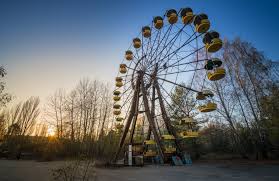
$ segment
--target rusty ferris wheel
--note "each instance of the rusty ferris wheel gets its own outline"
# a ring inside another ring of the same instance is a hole
[[[197,109],[201,112],[207,112],[214,111],[218,106],[210,100],[213,95],[211,91],[205,90],[203,85],[205,81],[216,81],[223,78],[226,73],[221,60],[214,57],[214,53],[221,49],[222,45],[222,41],[219,37],[219,33],[210,29],[210,20],[206,14],[202,13],[194,13],[191,8],[183,8],[178,11],[171,9],[167,11],[163,16],[158,16],[154,17],[150,25],[144,26],[138,36],[132,40],[130,47],[125,53],[124,59],[120,65],[118,75],[116,78],[116,87],[113,93],[114,105],[113,105],[116,124],[115,125],[116,129],[122,134],[119,143],[115,157],[117,159],[125,143],[132,144],[136,143],[141,146],[133,152],[138,152],[145,157],[152,157],[158,155],[163,159],[169,155],[183,151],[179,140],[196,137],[198,136],[198,132],[194,129],[195,121],[185,113],[185,118],[180,121],[181,124],[187,125],[186,129],[180,132],[176,131],[171,122],[167,107],[171,108],[170,95],[174,88],[178,86],[189,92],[196,92],[196,99],[200,106]],[[203,81],[196,85],[194,80],[200,71],[206,71]],[[179,83],[186,81],[190,82],[188,87]],[[136,138],[137,133],[141,135],[140,139]],[[140,123],[140,129],[136,128]]]

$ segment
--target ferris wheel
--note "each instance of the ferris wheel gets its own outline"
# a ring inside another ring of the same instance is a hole
[[[194,13],[191,8],[183,8],[179,10],[170,9],[162,16],[156,16],[149,25],[143,26],[138,36],[133,38],[130,46],[126,51],[122,62],[119,66],[119,72],[116,78],[115,89],[113,93],[114,105],[115,127],[118,132],[122,134],[116,156],[116,159],[128,135],[130,144],[134,142],[137,134],[142,136],[137,140],[147,144],[156,144],[158,149],[157,154],[163,157],[167,153],[182,151],[179,142],[179,138],[185,138],[196,137],[198,133],[190,129],[194,124],[192,119],[188,113],[185,113],[185,118],[181,120],[181,124],[188,124],[188,130],[178,133],[171,123],[171,119],[167,109],[172,109],[171,102],[171,94],[177,86],[183,88],[189,93],[195,93],[199,112],[208,112],[216,110],[217,105],[210,100],[214,96],[211,91],[204,88],[205,81],[216,81],[222,79],[226,73],[224,68],[222,68],[222,61],[214,56],[214,53],[221,49],[222,45],[222,41],[218,32],[210,30],[210,21],[207,15],[203,13]],[[173,140],[173,146],[166,146],[163,140]],[[187,82],[187,85],[181,84]]]

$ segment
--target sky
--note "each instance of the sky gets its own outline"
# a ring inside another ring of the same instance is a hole
[[[4,66],[8,73],[6,79],[7,91],[13,94],[16,100],[23,100],[31,96],[39,96],[43,101],[58,88],[69,90],[73,88],[81,78],[85,77],[113,83],[125,51],[129,46],[133,38],[138,35],[142,26],[149,24],[154,16],[163,15],[167,9],[173,8],[178,10],[183,7],[190,7],[196,12],[208,14],[212,27],[220,33],[222,38],[230,39],[237,37],[250,42],[272,60],[279,60],[278,49],[279,35],[278,37],[279,28],[278,19],[279,1],[266,0],[262,1],[254,0],[150,0],[132,0],[128,1],[120,0],[5,0],[0,0],[0,65]]]

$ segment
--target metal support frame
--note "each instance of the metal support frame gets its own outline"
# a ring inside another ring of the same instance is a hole
[[[154,121],[154,117],[152,117],[150,110],[148,101],[147,96],[146,88],[144,87],[144,83],[143,78],[142,76],[141,82],[142,82],[141,86],[143,94],[143,98],[144,106],[146,111],[146,115],[152,132],[154,136],[154,138],[157,144],[160,156],[161,156],[162,160],[164,160],[163,146],[160,140],[160,138],[156,130],[156,126]]]
[[[159,86],[157,79],[154,80],[154,85],[157,91],[157,93],[159,101],[160,106],[163,119],[167,129],[169,133],[169,134],[173,135],[175,139],[175,143],[177,148],[179,152],[182,152],[182,148],[178,140],[178,136],[173,126],[172,126],[169,118],[166,111],[162,97],[162,94],[160,89]]]
[[[151,115],[154,120],[155,116],[155,88],[153,84],[152,86],[152,95],[151,102],[152,100],[151,105]],[[147,134],[147,140],[150,140],[151,134],[151,127],[149,126]]]
[[[139,108],[139,99],[140,95],[139,94],[140,94],[140,90],[138,90],[138,94],[136,96],[137,96],[135,100],[136,105],[135,110],[134,116],[133,118],[131,130],[129,143],[132,144],[133,144],[133,138],[135,130],[137,120],[138,116]]]
[[[132,121],[135,114],[136,109],[138,101],[136,100],[139,98],[140,86],[140,81],[141,81],[139,77],[138,76],[136,83],[136,88],[134,93],[131,107],[130,111],[126,124],[124,128],[124,130],[119,143],[118,149],[113,160],[114,160],[115,163],[117,159],[121,150],[122,150],[123,145],[125,140],[130,127]]]
[[[155,101],[156,91],[158,98],[159,102],[163,119],[169,134],[173,135],[175,139],[175,143],[179,153],[182,153],[182,148],[178,140],[178,136],[174,128],[171,124],[170,119],[167,114],[163,100],[162,95],[156,76],[153,76],[151,108],[149,106],[149,102],[147,96],[147,92],[143,77],[144,76],[144,72],[139,71],[138,74],[135,87],[134,92],[132,103],[128,118],[121,138],[119,144],[114,160],[115,163],[122,149],[128,132],[131,126],[129,142],[131,145],[133,142],[133,137],[135,129],[137,119],[140,93],[141,94],[143,101],[146,116],[149,123],[149,127],[147,137],[148,140],[153,132],[154,139],[157,144],[160,155],[163,161],[164,159],[163,146],[159,135],[157,131],[156,125],[154,120],[155,116]],[[156,69],[155,72],[156,74]],[[131,125],[132,122],[132,127]]]

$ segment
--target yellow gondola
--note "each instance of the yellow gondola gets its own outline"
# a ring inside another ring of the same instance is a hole
[[[121,111],[119,110],[114,110],[113,113],[115,115],[120,115],[121,113]]]
[[[207,60],[204,67],[206,70],[213,70],[215,66],[216,67],[220,67],[222,65],[222,61],[218,58],[213,58],[208,60]]]
[[[208,16],[205,14],[198,14],[200,15],[196,15],[194,19],[194,23],[196,32],[200,33],[204,33],[209,30],[210,26],[210,21],[208,20]]]
[[[214,95],[214,93],[212,91],[208,90],[203,90],[202,93],[205,97],[213,97]]]
[[[123,83],[121,82],[117,82],[115,83],[116,87],[120,87],[119,88],[123,86]]]
[[[206,60],[206,62],[204,68],[204,69],[209,70],[213,70],[214,66],[214,64],[212,60],[210,59]]]
[[[209,70],[213,70],[214,67],[220,67],[222,65],[222,61],[218,58],[213,58],[208,60],[207,60],[204,66],[204,69]]]
[[[143,153],[145,157],[153,157],[157,155],[157,153],[156,142],[153,140],[145,140],[144,143],[144,153]]]
[[[203,39],[203,44],[204,42],[207,51],[211,53],[215,52],[222,48],[222,44],[223,44],[221,39],[219,37],[219,33],[215,31],[211,31],[206,33]]]
[[[113,97],[114,101],[118,102],[116,101],[120,101],[121,97],[119,96],[115,96]]]
[[[127,68],[126,64],[120,64],[120,73],[125,74],[127,72]]]
[[[113,95],[118,96],[122,93],[121,92],[117,90],[116,89],[113,93]]]
[[[222,61],[218,58],[212,58],[212,61],[215,67],[220,67],[222,65]]]
[[[138,38],[134,38],[133,40],[133,44],[134,48],[140,48],[141,46],[141,40]]]
[[[162,135],[162,141],[164,148],[163,152],[165,153],[163,154],[174,154],[176,151],[175,143],[175,139],[173,135]]]
[[[180,136],[183,138],[194,138],[199,136],[199,133],[197,131],[193,131],[189,130],[190,131],[184,131],[180,132]]]
[[[181,120],[181,122],[183,122],[182,126],[183,124],[185,129],[185,130],[180,132],[179,135],[183,138],[193,138],[198,136],[197,125],[196,127],[197,122],[191,117],[186,117]]]
[[[117,117],[116,120],[118,122],[122,122],[124,118],[120,117]]]
[[[116,80],[115,86],[116,84],[116,87],[122,87],[123,85],[122,79],[123,80],[121,77],[116,77],[115,81]]]
[[[163,23],[163,18],[159,16],[156,16],[153,20],[155,28],[157,29],[161,29],[162,28],[164,24]]]
[[[217,68],[212,72],[208,72],[207,75],[208,79],[212,81],[220,80],[221,79],[225,77],[226,73],[225,69],[220,67],[218,68]]]
[[[122,106],[118,104],[114,104],[113,107],[115,109],[120,109],[121,107]]]
[[[165,140],[174,140],[175,139],[173,135],[162,135],[162,139]]]
[[[124,126],[125,125],[118,123],[120,124],[116,124],[116,128],[118,129],[122,129]]]
[[[121,77],[117,77],[115,78],[116,82],[122,82],[123,78]]]
[[[181,15],[182,21],[184,24],[189,24],[193,22],[194,16],[193,12],[191,8],[183,8],[180,15]]]
[[[146,26],[142,28],[142,35],[146,38],[150,37],[151,35],[151,28],[148,26]]]
[[[198,92],[196,96],[196,99],[199,100],[205,100],[206,98],[203,94],[202,92]]]
[[[172,9],[171,9],[167,11],[168,22],[171,24],[175,24],[177,22],[178,18],[178,16],[176,10]]]
[[[129,60],[133,60],[133,52],[129,50],[128,50],[125,52],[125,56],[126,60],[131,61]]]
[[[191,117],[186,117],[181,119],[179,124],[181,125],[185,125],[190,123],[194,123],[195,122],[193,118]]]
[[[213,111],[217,109],[217,104],[215,103],[209,102],[205,105],[199,106],[198,108],[200,112],[209,112]]]

